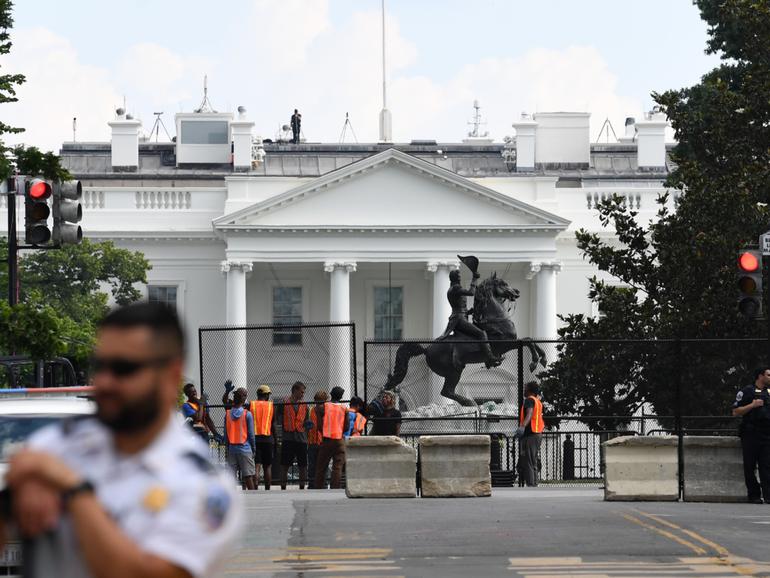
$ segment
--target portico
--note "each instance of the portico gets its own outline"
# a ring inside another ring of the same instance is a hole
[[[444,330],[450,311],[446,296],[450,271],[459,267],[458,254],[474,254],[481,260],[484,275],[495,270],[523,292],[515,314],[522,335],[556,338],[556,275],[561,268],[556,258],[556,236],[567,228],[569,222],[543,210],[477,184],[414,157],[392,149],[353,164],[264,201],[253,203],[215,220],[214,229],[226,241],[226,257],[221,268],[227,277],[227,324],[272,323],[287,311],[304,322],[356,322],[358,335],[367,338],[434,338]],[[462,272],[465,286],[471,281],[467,270]],[[343,376],[329,376],[349,387]],[[530,324],[529,312],[534,304],[536,311]],[[283,302],[294,298],[293,305]]]

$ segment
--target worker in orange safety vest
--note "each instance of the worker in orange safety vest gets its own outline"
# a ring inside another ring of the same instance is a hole
[[[332,468],[330,488],[337,489],[341,487],[341,480],[345,459],[345,446],[344,433],[347,428],[348,420],[348,410],[341,402],[344,391],[343,387],[336,386],[331,389],[331,401],[325,403],[317,412],[319,423],[323,440],[319,450],[316,468],[315,489],[325,488],[325,472],[330,460],[332,463]]]
[[[243,407],[247,397],[247,392],[245,388],[238,388],[234,394],[233,406],[225,412],[225,434],[227,442],[227,462],[236,472],[240,472],[243,489],[254,490],[256,487],[254,453],[254,428],[252,414]]]
[[[257,389],[257,400],[250,401],[249,408],[254,417],[255,442],[256,483],[257,489],[259,484],[260,470],[260,464],[264,473],[264,482],[265,490],[270,490],[272,479],[272,463],[274,451],[274,433],[273,422],[275,413],[273,403],[269,400],[271,393],[270,387],[266,385],[260,385]]]
[[[520,480],[528,486],[538,486],[538,471],[539,453],[544,427],[542,402],[539,397],[541,387],[535,382],[528,382],[525,386],[525,399],[519,414],[519,427],[516,433],[519,443],[519,466]]]
[[[285,490],[287,486],[288,472],[295,460],[299,470],[299,488],[304,490],[308,473],[307,465],[308,443],[308,436],[305,425],[308,418],[308,406],[303,402],[306,387],[302,382],[298,381],[292,385],[291,394],[279,407],[280,421],[282,426],[281,449],[281,489]]]
[[[308,482],[308,488],[313,489],[315,485],[316,469],[318,454],[323,438],[319,422],[318,413],[325,403],[329,398],[329,394],[324,390],[320,390],[315,393],[314,398],[315,405],[310,409],[308,420],[305,425],[308,432],[308,471],[309,475]]]
[[[364,434],[367,421],[365,414],[365,402],[359,397],[355,396],[350,399],[348,414],[349,420],[347,431],[345,435],[346,439],[352,437],[357,437]]]

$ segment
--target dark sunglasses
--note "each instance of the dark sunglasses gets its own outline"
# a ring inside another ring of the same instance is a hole
[[[140,361],[116,358],[99,358],[95,357],[91,359],[90,365],[93,374],[108,372],[117,377],[127,377],[147,367],[161,367],[169,362],[171,358],[166,357]]]

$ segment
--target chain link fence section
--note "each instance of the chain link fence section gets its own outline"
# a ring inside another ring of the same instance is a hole
[[[220,404],[225,391],[225,382],[231,380],[235,388],[246,387],[249,401],[256,399],[256,391],[259,385],[268,385],[272,391],[271,399],[277,403],[289,396],[294,383],[301,380],[306,386],[306,398],[311,400],[317,390],[328,391],[337,384],[346,390],[345,398],[358,394],[354,323],[307,323],[295,325],[257,325],[238,327],[223,326],[201,327],[199,333],[200,389],[207,396],[212,407]],[[224,423],[224,408],[211,407],[211,416],[217,426]]]
[[[736,435],[739,420],[729,415],[736,391],[753,382],[752,370],[768,361],[770,350],[768,339],[656,339],[648,340],[575,340],[492,342],[493,348],[507,350],[501,366],[488,369],[482,363],[466,365],[455,392],[476,402],[476,407],[462,406],[440,395],[444,380],[432,372],[423,353],[434,341],[365,341],[364,346],[364,396],[368,403],[380,394],[396,368],[399,348],[405,345],[412,351],[405,377],[395,389],[404,418],[400,435],[411,444],[422,434],[488,433],[492,440],[491,464],[496,485],[510,485],[518,473],[518,442],[511,437],[518,424],[518,409],[522,403],[525,384],[531,381],[541,384],[546,426],[541,445],[539,476],[541,483],[575,485],[602,484],[603,468],[601,444],[614,437],[628,435],[673,435],[679,438],[680,462],[684,435]]]

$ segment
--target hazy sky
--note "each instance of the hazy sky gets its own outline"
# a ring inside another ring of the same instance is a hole
[[[19,91],[20,103],[0,107],[1,120],[28,129],[22,136],[7,139],[55,150],[72,138],[72,118],[77,116],[78,140],[109,140],[108,122],[125,98],[129,112],[142,119],[146,133],[151,129],[154,111],[160,111],[173,137],[173,113],[192,110],[200,104],[204,74],[208,74],[209,98],[220,112],[245,105],[259,135],[272,138],[296,106],[303,114],[303,130],[308,141],[338,142],[347,111],[360,142],[377,140],[378,113],[381,107],[380,0],[135,0],[16,0],[12,55],[0,59],[2,71],[26,73],[28,81]],[[509,125],[524,111],[574,110],[592,112],[592,139],[596,139],[603,120],[608,116],[619,134],[626,116],[639,116],[653,105],[649,92],[689,86],[718,62],[716,57],[704,55],[706,28],[694,6],[687,0],[386,0],[387,12],[389,107],[392,111],[394,140],[429,139],[456,143],[467,133],[474,98],[480,101],[489,133],[496,141],[513,132]]]

